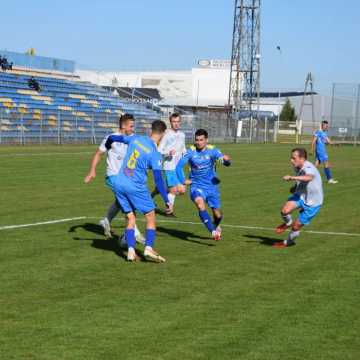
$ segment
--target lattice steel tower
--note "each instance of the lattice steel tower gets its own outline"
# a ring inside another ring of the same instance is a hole
[[[260,14],[261,0],[235,0],[234,20],[233,31],[231,66],[229,93],[228,105],[233,107],[235,113],[246,110],[251,112],[258,107],[260,92]]]

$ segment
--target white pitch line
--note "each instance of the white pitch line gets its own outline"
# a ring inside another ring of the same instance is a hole
[[[38,226],[43,225],[60,223],[65,222],[70,222],[70,221],[86,219],[85,215],[81,217],[69,218],[54,220],[41,222],[26,224],[13,225],[3,226],[0,227],[0,230],[4,230],[22,228],[27,227]]]
[[[307,233],[317,234],[324,235],[330,235],[349,236],[360,237],[360,234],[356,233],[334,232],[315,231],[309,230],[301,230],[302,232]],[[275,228],[261,227],[257,226],[237,225],[225,224],[221,224],[221,227],[237,228],[242,229],[259,230],[274,231]],[[157,219],[156,222],[159,223],[176,223],[180,224],[199,225],[204,225],[200,222],[185,221],[177,220],[169,220]],[[88,219],[99,219],[101,218],[95,217],[85,217]],[[140,219],[140,221],[145,221],[142,219]]]
[[[37,226],[67,222],[78,220],[91,219],[102,219],[98,217],[80,216],[82,217],[68,218],[48,221],[25,224],[1,226],[0,231],[3,230],[14,229],[28,227]],[[323,235],[349,236],[356,237],[360,237],[360,234],[356,233],[334,232],[315,231],[309,230],[304,230],[303,233],[309,233]],[[274,228],[255,226],[239,225],[223,224],[220,226],[224,227],[241,229],[260,230],[270,231],[274,231]],[[196,225],[200,226],[204,225],[200,222],[185,221],[177,220],[173,220],[157,219],[157,223],[172,223],[181,224]],[[122,222],[125,219],[119,218]],[[144,219],[139,219],[139,220],[144,222]]]
[[[51,153],[0,153],[0,157],[17,156],[46,156],[61,155],[59,156],[66,155],[77,155],[88,154],[92,154],[92,152],[55,152]]]

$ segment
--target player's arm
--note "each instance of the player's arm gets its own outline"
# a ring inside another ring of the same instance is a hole
[[[94,155],[92,159],[90,169],[84,180],[85,183],[89,183],[92,179],[96,177],[96,168],[98,164],[101,161],[102,155],[105,153],[99,149],[98,149]]]
[[[168,208],[171,208],[165,184],[162,175],[162,160],[161,155],[159,152],[155,152],[152,154],[151,163],[151,167],[153,174],[155,185],[162,198],[164,202]]]
[[[166,132],[158,147],[158,151],[162,154],[163,161],[171,161],[175,151],[170,149],[168,143],[168,136]]]
[[[330,145],[334,145],[334,144],[329,137],[326,137],[326,143]]]
[[[316,135],[314,135],[311,143],[311,153],[312,155],[315,151],[317,138]]]
[[[175,168],[176,174],[180,182],[184,185],[188,185],[189,183],[190,182],[186,179],[184,171],[184,167],[188,162],[190,157],[190,153],[188,152],[187,151],[181,159],[180,159]]]
[[[225,166],[227,167],[231,165],[231,160],[229,156],[225,154],[222,153],[219,149],[215,148],[214,148],[212,152],[212,156],[214,159],[214,160],[219,162]]]
[[[306,182],[310,182],[314,177],[314,175],[310,174],[307,174],[298,176],[285,175],[283,178],[283,180],[288,181],[293,181]]]
[[[129,144],[130,142],[134,137],[135,136],[116,135],[110,135],[106,141],[105,144],[106,149],[109,150],[114,142],[118,142],[122,143]]]

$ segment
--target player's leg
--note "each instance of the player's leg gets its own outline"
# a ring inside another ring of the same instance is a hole
[[[333,179],[331,168],[328,159],[327,159],[323,161],[324,167],[324,171],[326,178],[328,182],[328,183],[333,184],[337,184],[335,183],[339,182]]]
[[[111,222],[115,217],[121,209],[115,197],[115,200],[110,206],[104,218],[100,220],[99,224],[103,227],[104,231],[104,235],[107,237],[112,237],[111,230],[111,225],[110,227]],[[107,186],[115,193],[115,176],[108,176],[105,181]]]
[[[321,206],[317,206],[313,207],[308,206],[302,201],[300,201],[300,214],[298,218],[294,221],[291,227],[291,230],[286,240],[282,243],[286,246],[291,246],[296,244],[295,240],[300,234],[300,229],[304,226],[310,224],[311,220],[318,214],[321,208]]]
[[[145,258],[150,259],[157,262],[165,262],[165,259],[158,254],[153,248],[154,243],[156,238],[156,228],[155,205],[152,199],[151,195],[147,189],[137,189],[139,190],[128,192],[127,196],[131,203],[133,208],[143,213],[145,217],[146,223],[145,243],[145,247],[144,254]]]
[[[199,217],[201,221],[207,229],[211,234],[213,239],[216,240],[220,240],[221,236],[216,230],[211,218],[206,209],[206,194],[203,190],[196,188],[192,188],[190,194],[191,198],[198,210]]]
[[[154,245],[156,237],[156,218],[155,211],[153,210],[144,214],[146,222],[146,235],[145,246],[144,255],[146,259],[158,262],[163,262],[167,261],[154,250]]]
[[[208,206],[212,209],[213,217],[213,222],[215,229],[220,235],[221,237],[221,229],[220,224],[222,220],[223,216],[223,215],[220,209],[221,207],[221,203],[219,190],[217,188],[213,188],[213,189],[207,191],[207,199],[206,199]]]
[[[302,228],[303,224],[302,225],[299,219],[295,219],[293,223],[292,222],[291,230],[288,235],[287,239],[283,241],[284,246],[291,246],[296,244],[295,241],[295,240],[300,234],[300,229]]]
[[[289,197],[288,201],[282,206],[281,211],[281,216],[283,220],[283,223],[278,226],[275,230],[276,233],[280,234],[282,233],[292,225],[293,221],[291,214],[293,211],[299,207],[298,203],[299,199],[296,195],[294,196]]]
[[[135,213],[131,211],[131,212],[126,213],[126,219],[127,223],[125,231],[125,237],[128,249],[127,258],[127,260],[133,262],[138,260],[138,257],[135,250],[136,243],[135,234],[135,228],[136,218]]]

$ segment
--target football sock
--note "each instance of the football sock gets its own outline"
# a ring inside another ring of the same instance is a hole
[[[136,242],[135,237],[135,233],[134,229],[126,229],[125,232],[125,237],[127,244],[128,248],[131,247],[135,248]]]
[[[199,216],[202,222],[206,227],[210,233],[215,230],[214,226],[208,213],[206,210],[200,210],[199,212]]]
[[[219,226],[221,222],[223,217],[221,216],[222,217],[218,217],[214,216],[213,219],[213,223],[215,228]]]
[[[327,179],[328,180],[330,180],[332,178],[331,169],[329,168],[324,168],[324,172]]]
[[[285,214],[281,213],[281,215],[286,225],[289,226],[292,224],[292,218],[291,214]]]
[[[145,246],[153,247],[154,241],[155,243],[156,234],[156,230],[154,229],[146,229],[146,237]]]
[[[288,238],[287,240],[292,242],[300,235],[300,231],[295,231],[293,230],[289,233]]]
[[[110,224],[111,222],[116,215],[117,215],[120,210],[118,205],[116,201],[114,201],[114,202],[109,208],[106,217],[108,220]]]
[[[175,199],[176,197],[177,196],[171,193],[168,193],[168,198],[171,205],[174,205]]]

